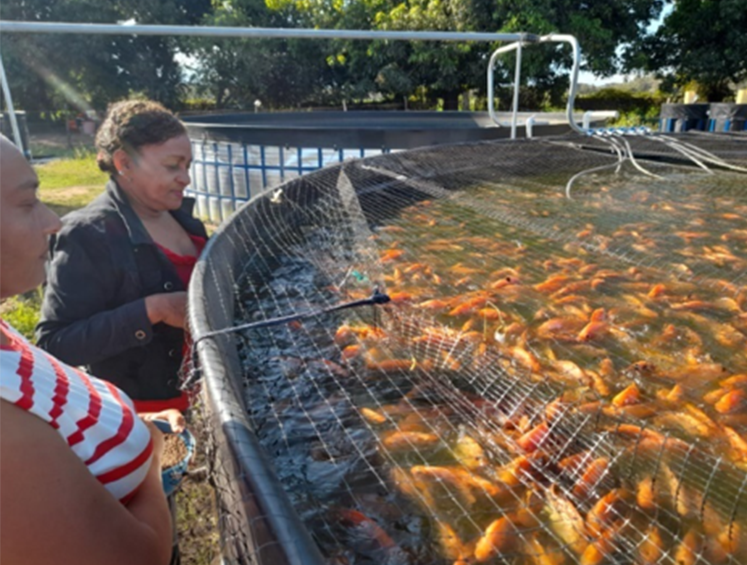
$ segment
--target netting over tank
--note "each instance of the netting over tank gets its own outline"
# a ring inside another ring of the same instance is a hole
[[[687,134],[674,137],[563,138],[444,146],[345,163],[291,181],[250,201],[217,233],[199,266],[190,293],[190,321],[195,339],[211,331],[298,314],[299,319],[202,339],[198,348],[216,447],[213,475],[218,489],[225,560],[230,563],[428,564],[747,564],[747,136]],[[325,312],[330,307],[370,296],[375,288],[389,295],[390,303]]]

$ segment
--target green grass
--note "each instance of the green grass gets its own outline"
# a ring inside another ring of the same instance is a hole
[[[88,186],[102,187],[108,181],[108,175],[98,169],[94,153],[79,152],[74,159],[61,159],[35,166],[43,190],[48,191],[56,189],[67,189],[71,187]]]
[[[60,216],[86,205],[102,192],[105,184],[108,180],[108,175],[98,170],[93,153],[79,152],[75,158],[58,160],[34,166],[40,181],[40,198]]]
[[[5,301],[0,306],[0,316],[7,322],[28,339],[33,340],[34,329],[40,317],[41,297],[41,290],[36,290],[21,296],[12,297]]]

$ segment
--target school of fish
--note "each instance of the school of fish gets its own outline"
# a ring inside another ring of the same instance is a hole
[[[747,563],[747,215],[747,191],[732,181],[714,191],[699,191],[696,186],[630,187],[599,186],[569,204],[559,194],[495,188],[471,195],[468,202],[423,201],[403,211],[399,218],[376,227],[370,239],[390,302],[376,321],[352,315],[334,331],[339,358],[331,360],[341,379],[387,380],[403,392],[397,399],[368,397],[356,407],[362,420],[375,433],[388,488],[428,517],[424,533],[437,547],[444,564],[500,563],[543,565],[626,563],[679,565]],[[417,563],[397,543],[386,522],[369,517],[361,507],[340,511],[339,521],[379,548],[378,563]],[[334,290],[351,299],[365,296],[370,288],[362,277]],[[353,267],[367,273],[364,263]]]

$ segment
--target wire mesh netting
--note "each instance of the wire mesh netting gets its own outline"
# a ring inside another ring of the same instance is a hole
[[[438,564],[496,563],[557,565],[574,563],[707,564],[747,562],[747,210],[746,136],[688,134],[669,137],[563,138],[444,146],[349,162],[298,178],[252,200],[217,233],[198,268],[191,292],[190,313],[215,439],[213,478],[218,489],[225,560],[231,563]],[[389,295],[390,303],[328,312],[330,307],[367,297],[377,288]],[[256,327],[199,339],[208,332],[250,323]],[[274,318],[299,315],[278,325]]]

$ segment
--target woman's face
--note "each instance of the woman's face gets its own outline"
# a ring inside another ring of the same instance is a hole
[[[49,236],[60,229],[61,223],[57,215],[38,199],[38,177],[19,150],[5,138],[0,137],[0,297],[5,298],[22,293],[37,287],[44,281],[46,260],[49,254]]]
[[[119,184],[125,191],[141,205],[158,212],[179,209],[182,203],[185,188],[190,184],[189,168],[192,161],[192,153],[191,144],[186,134],[169,139],[164,143],[147,145],[140,148],[137,155],[124,157],[119,164],[115,158],[115,164],[125,180]]]

